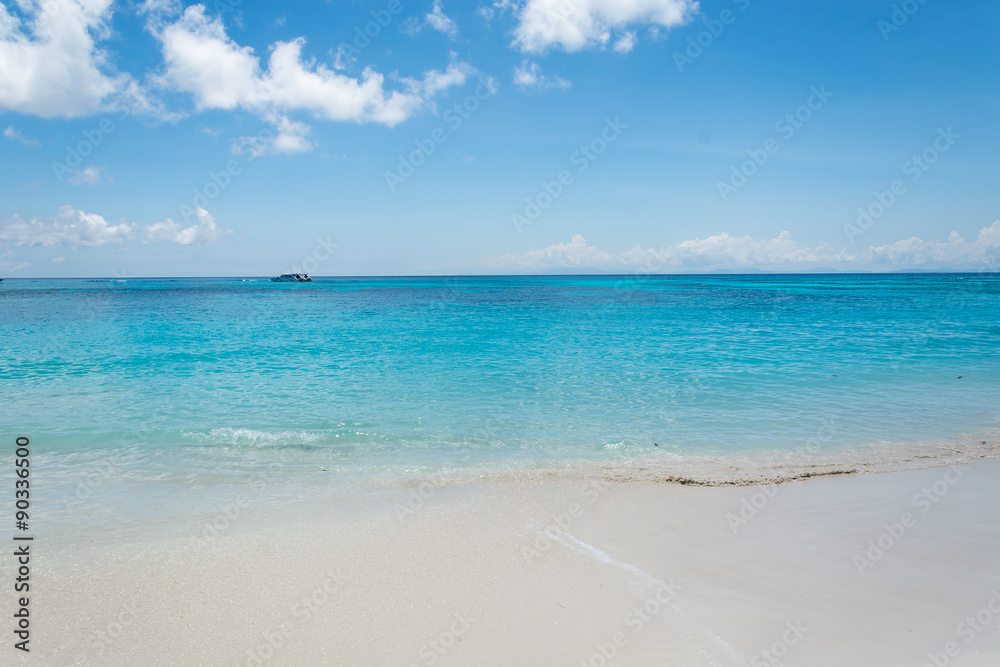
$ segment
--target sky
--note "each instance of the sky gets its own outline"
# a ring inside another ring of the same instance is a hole
[[[616,272],[996,270],[1000,257],[1000,51],[996,48],[1000,6],[995,0],[850,0],[811,2],[743,0],[397,0],[276,3],[230,0],[191,4],[174,0],[4,0],[0,13],[0,277],[261,276],[303,271],[320,276]]]

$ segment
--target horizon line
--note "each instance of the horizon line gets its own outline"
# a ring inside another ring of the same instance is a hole
[[[854,275],[883,276],[908,275],[996,275],[996,271],[925,270],[875,271],[795,271],[779,272],[763,270],[749,271],[715,271],[706,273],[688,272],[664,273],[550,273],[528,274],[517,273],[505,274],[393,274],[351,275],[320,275],[308,274],[314,279],[437,278],[546,278],[601,277],[669,277],[698,276],[704,277],[719,276],[785,276],[792,275],[815,276]],[[172,276],[64,276],[0,277],[0,282],[24,280],[109,280],[113,281],[146,280],[241,279],[260,279],[269,280],[275,276],[265,275],[174,275]]]

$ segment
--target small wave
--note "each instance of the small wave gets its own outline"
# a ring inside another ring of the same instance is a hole
[[[206,444],[261,447],[272,445],[300,445],[314,443],[329,436],[324,432],[297,430],[281,430],[273,431],[258,429],[225,427],[213,429],[207,433],[193,433],[189,432],[184,434]]]

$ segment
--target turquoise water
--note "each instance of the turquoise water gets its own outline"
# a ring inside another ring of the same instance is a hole
[[[8,280],[0,285],[3,349],[1,414],[6,438],[30,436],[56,497],[100,467],[100,488],[147,494],[169,504],[176,501],[174,484],[209,493],[275,470],[268,493],[292,497],[304,486],[461,470],[538,468],[593,462],[626,467],[639,461],[668,466],[707,457],[729,457],[751,466],[755,457],[807,450],[827,457],[869,446],[959,446],[968,439],[990,439],[1000,426],[1000,278],[990,275],[918,275],[420,278],[320,279],[311,284],[277,284],[264,279]]]

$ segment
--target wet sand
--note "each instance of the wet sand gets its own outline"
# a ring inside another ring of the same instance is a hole
[[[13,650],[9,634],[2,651],[4,664],[73,665],[661,665],[961,666],[1000,665],[1000,460],[962,466],[890,473],[827,476],[773,486],[707,487],[591,478],[493,480],[432,490],[363,508],[318,505],[299,512],[247,514],[237,526],[197,545],[170,538],[130,539],[47,549],[43,539],[34,545],[31,655]]]

